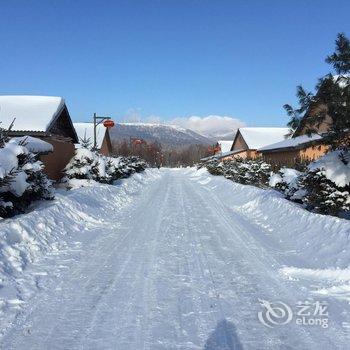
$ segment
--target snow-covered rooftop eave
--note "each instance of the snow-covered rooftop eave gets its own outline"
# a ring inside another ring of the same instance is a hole
[[[19,95],[0,95],[0,120],[2,123],[2,127],[6,129],[14,120],[14,125],[11,132],[25,133],[48,132],[57,119],[57,118],[65,107],[65,101],[63,97],[49,96]]]
[[[237,150],[226,152],[219,154],[216,155],[217,160],[218,159],[222,159],[222,158],[230,156],[239,154],[245,151],[246,151],[248,150],[240,149],[238,150]]]
[[[291,142],[295,141],[295,144],[289,144],[283,145],[284,141],[269,145],[261,148],[257,150],[258,152],[265,153],[271,153],[283,151],[295,150],[299,150],[309,146],[321,143],[323,139],[323,136],[317,134],[313,134],[304,141],[302,141],[298,142],[298,138],[300,140],[304,139],[306,138],[304,137],[308,135],[303,135],[293,138],[286,140]]]

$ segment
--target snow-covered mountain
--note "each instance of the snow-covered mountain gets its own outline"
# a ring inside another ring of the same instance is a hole
[[[110,131],[112,141],[121,141],[125,139],[127,140],[131,137],[142,139],[149,142],[156,141],[166,146],[176,147],[200,144],[208,145],[213,144],[214,140],[201,135],[191,130],[173,125],[156,124],[142,123],[117,123]]]
[[[204,134],[207,138],[217,140],[222,140],[233,141],[237,132],[237,130],[234,130],[230,131],[220,131],[209,133]]]

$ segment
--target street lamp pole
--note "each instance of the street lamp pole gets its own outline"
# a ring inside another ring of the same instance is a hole
[[[94,132],[94,136],[93,149],[96,150],[97,148],[97,126],[107,120],[109,120],[112,118],[110,117],[101,117],[96,115],[98,114],[94,113],[93,118]]]

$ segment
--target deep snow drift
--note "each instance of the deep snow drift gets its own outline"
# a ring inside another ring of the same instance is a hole
[[[240,349],[346,349],[350,341],[349,274],[349,221],[311,213],[282,198],[279,193],[236,184],[224,178],[211,176],[203,169],[164,169],[160,171],[150,170],[125,180],[119,186],[97,185],[59,193],[56,200],[27,215],[1,222],[3,262],[2,276],[4,287],[0,292],[3,302],[1,318],[3,334],[0,347],[8,349],[185,349],[225,350]],[[327,328],[317,325],[298,325],[293,318],[285,324],[266,326],[258,320],[262,302],[285,302],[296,313],[299,302],[328,303]]]

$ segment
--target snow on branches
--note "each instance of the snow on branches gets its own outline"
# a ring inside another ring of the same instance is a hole
[[[81,148],[76,150],[76,154],[65,168],[65,173],[68,183],[68,187],[70,187],[70,180],[76,179],[81,180],[91,180],[102,183],[110,184],[114,181],[121,178],[125,178],[136,172],[140,172],[146,169],[147,165],[143,160],[137,157],[121,157],[115,158],[111,157],[107,157],[86,148]]]
[[[221,162],[217,160],[212,160],[207,163],[206,166],[209,172],[214,175],[222,175],[231,180],[243,184],[254,185],[260,187],[265,187],[268,185],[268,181],[271,171],[271,166],[265,162],[260,159],[252,160],[245,159],[239,158],[234,159],[236,160],[232,160]]]
[[[38,159],[37,155],[29,151],[26,147],[25,140],[19,143],[2,141],[0,151],[0,217],[6,217],[21,213],[23,213],[26,209],[33,201],[43,199],[53,199],[53,190],[52,183],[43,172],[43,164]]]

